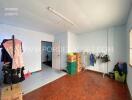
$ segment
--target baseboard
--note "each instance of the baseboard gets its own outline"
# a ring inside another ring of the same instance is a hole
[[[42,70],[42,69],[34,72],[31,72],[31,74],[38,73],[36,72],[41,72]]]
[[[68,70],[64,69],[59,70],[62,71],[66,73],[68,72],[66,71]]]
[[[86,69],[84,70],[92,72],[102,75],[105,73],[97,71],[88,69]],[[108,75],[106,72],[105,75],[109,76]]]

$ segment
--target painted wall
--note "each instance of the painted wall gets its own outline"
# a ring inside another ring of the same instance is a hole
[[[77,34],[70,32],[68,32],[68,42],[67,40],[68,44],[68,52],[74,52],[78,51],[78,47],[77,43],[78,45],[77,40]]]
[[[68,33],[59,33],[55,35],[55,42],[56,42],[60,43],[61,47],[61,69],[66,69],[67,63],[67,53],[70,52],[76,52],[78,47],[77,46],[77,35],[71,32],[66,32]]]
[[[108,43],[109,43],[108,46],[108,50],[111,61],[108,64],[108,71],[112,71],[115,64],[120,61],[122,62],[126,61],[126,37],[125,39],[126,35],[125,36],[126,32],[126,29],[125,24],[124,26],[114,27],[107,29],[102,30],[94,32],[82,34],[78,35],[78,41],[77,39],[78,43],[79,51],[83,51],[92,53],[97,54],[101,52],[105,53],[106,55],[107,53],[107,31],[108,33],[108,38],[109,36]],[[93,70],[101,72],[105,72],[106,74],[107,70],[107,64],[101,64],[97,62],[93,68],[93,66],[89,66],[86,68]]]
[[[106,54],[107,54],[107,31],[108,33],[108,37],[109,37],[108,41],[109,43],[108,50],[111,61],[108,64],[108,71],[112,71],[114,67],[114,65],[118,62],[126,62],[126,30],[126,26],[124,25],[122,26],[109,28],[109,29],[100,30],[95,32],[88,33],[82,34],[75,34],[71,32],[64,33],[62,34],[57,34],[55,37],[55,39],[56,41],[61,43],[61,46],[64,50],[61,51],[61,66],[64,68],[66,68],[66,56],[68,52],[74,52],[78,51],[79,52],[84,51],[94,53],[98,53],[102,52]],[[106,63],[100,64],[97,60],[97,62],[94,67],[90,66],[86,67],[89,69],[101,72],[103,72],[107,73],[107,65]]]
[[[129,54],[130,56],[129,49],[129,32],[132,28],[132,8],[128,19],[127,26],[127,38],[126,36],[127,44],[127,59],[129,65]],[[131,93],[131,97],[132,95],[132,68],[130,67],[128,67],[128,72],[127,81],[128,87]]]
[[[25,66],[25,68],[31,72],[32,72],[36,71],[41,70],[41,41],[46,41],[53,42],[54,40],[54,36],[49,34],[33,31],[21,28],[11,26],[0,24],[0,43],[3,39],[8,38],[10,39],[12,35],[13,34],[14,34],[16,38],[21,40],[23,43],[23,48],[24,50],[23,55]]]

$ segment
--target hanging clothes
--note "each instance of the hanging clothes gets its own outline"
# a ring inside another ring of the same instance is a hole
[[[84,67],[87,67],[85,65],[85,61],[84,52],[79,53],[81,54],[81,60],[83,61],[81,61]]]
[[[110,61],[110,59],[109,55],[101,53],[99,53],[99,55],[97,57],[98,61],[99,59],[101,63],[105,63]]]
[[[86,67],[87,65],[87,52],[84,52],[84,63]]]
[[[83,64],[86,68],[86,66],[90,66],[90,65],[94,66],[95,65],[90,63],[92,63],[92,57],[89,56],[93,56],[89,53],[87,52],[81,52],[82,65]],[[96,61],[95,56],[93,54],[94,64]]]
[[[105,63],[110,61],[110,59],[108,55],[103,55],[105,56],[101,57],[102,61],[102,63]]]
[[[13,48],[13,46],[11,45],[13,45],[13,41],[11,40],[8,41],[4,43],[3,44],[4,47],[13,60],[12,63],[12,69],[22,68],[24,65],[22,57],[22,42],[19,40],[15,39],[14,42],[15,44],[15,48]],[[13,56],[13,49],[15,49],[14,50],[15,54]]]
[[[89,66],[90,66],[90,54],[88,53],[86,53],[86,65]]]
[[[88,66],[90,65],[90,59],[89,61],[90,56],[88,52],[84,52],[84,55],[85,65]]]
[[[2,54],[1,56],[1,60],[4,64],[2,69],[4,78],[3,82],[6,84],[14,84],[19,82],[23,82],[21,81],[25,80],[24,73],[24,66],[22,56],[22,42],[20,40],[14,39],[4,39],[2,43],[1,42],[2,51],[1,49]]]
[[[25,80],[24,73],[24,67],[16,69],[11,69],[11,66],[9,62],[8,64],[4,64],[3,67],[2,71],[3,71],[4,78],[3,82],[6,84],[14,84],[19,82],[23,82],[21,81]]]
[[[127,74],[127,63],[117,63],[114,68],[113,70],[116,71],[118,71],[120,76],[124,75],[122,74]]]
[[[90,54],[90,65],[93,66],[95,66],[93,65],[97,62],[96,61],[94,54]]]
[[[9,40],[10,39],[4,39],[2,43],[1,44],[1,49],[2,47],[1,51],[2,55],[1,56],[1,62],[5,62],[4,63],[8,62],[12,62],[12,58],[11,57],[8,53],[3,45],[3,44]]]
[[[85,52],[81,52],[81,57],[83,66],[86,67],[87,65],[87,53]]]

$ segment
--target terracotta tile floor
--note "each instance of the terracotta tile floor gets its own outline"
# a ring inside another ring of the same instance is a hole
[[[131,100],[130,98],[130,94],[129,94],[127,86],[114,80],[110,79],[106,76],[105,78],[102,78],[102,75],[93,72],[87,71],[79,73],[77,75],[71,76],[67,75],[55,81],[40,88],[28,94],[24,95],[24,100]]]

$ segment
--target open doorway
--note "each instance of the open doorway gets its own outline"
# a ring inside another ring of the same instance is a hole
[[[42,41],[41,42],[41,60],[42,70],[45,66],[52,67],[52,42]]]

